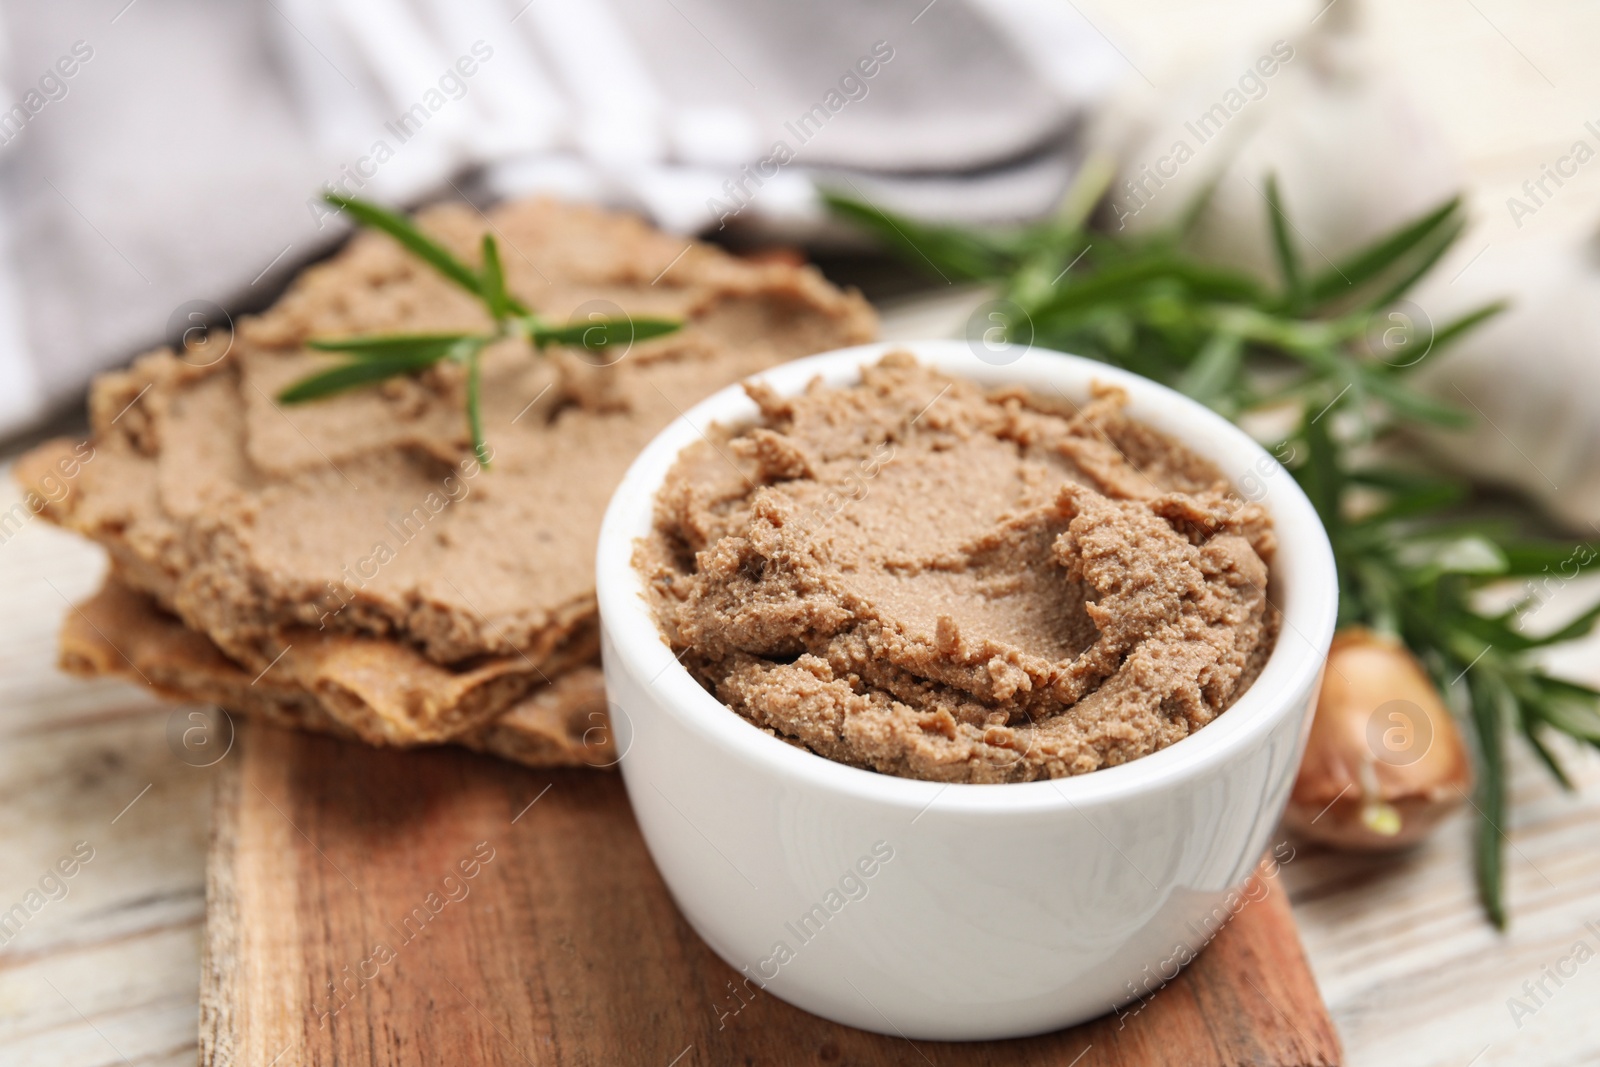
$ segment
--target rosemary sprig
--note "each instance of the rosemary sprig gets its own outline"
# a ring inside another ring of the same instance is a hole
[[[1197,203],[1178,226],[1156,235],[1129,238],[1090,229],[1085,218],[1104,187],[1072,190],[1057,218],[999,233],[928,225],[837,194],[826,197],[835,213],[867,229],[914,266],[931,265],[945,277],[997,281],[1015,307],[1006,325],[1010,337],[1102,360],[1169,384],[1234,419],[1264,409],[1289,410],[1295,428],[1270,445],[1310,496],[1330,534],[1340,577],[1340,625],[1360,624],[1397,636],[1417,655],[1477,739],[1479,823],[1476,860],[1481,900],[1495,925],[1506,925],[1502,862],[1507,799],[1505,756],[1508,734],[1519,733],[1563,785],[1570,782],[1545,740],[1554,731],[1600,747],[1600,692],[1549,676],[1533,660],[1537,649],[1584,635],[1600,617],[1600,603],[1554,633],[1530,638],[1517,624],[1534,600],[1497,614],[1482,609],[1481,589],[1494,582],[1549,575],[1594,546],[1524,540],[1502,525],[1470,521],[1460,508],[1474,487],[1455,478],[1382,466],[1371,459],[1373,443],[1411,424],[1470,424],[1471,415],[1412,388],[1410,370],[1504,308],[1495,302],[1432,330],[1388,315],[1446,252],[1466,225],[1460,199],[1452,199],[1326,270],[1308,271],[1276,181],[1269,177],[1263,189],[1280,279],[1278,286],[1194,258],[1180,247],[1202,204]]]
[[[295,382],[277,395],[282,403],[302,403],[407,374],[415,374],[447,360],[466,368],[466,415],[475,456],[483,469],[491,465],[481,409],[481,353],[490,345],[509,338],[523,339],[537,351],[551,344],[582,347],[597,352],[670,333],[681,327],[679,321],[657,318],[602,318],[556,325],[548,324],[507,290],[497,242],[491,233],[481,239],[481,268],[475,271],[417,228],[407,217],[368,202],[327,192],[324,199],[347,212],[359,223],[386,233],[444,277],[482,301],[495,326],[490,333],[406,334],[309,340],[307,348],[350,356],[348,361]]]

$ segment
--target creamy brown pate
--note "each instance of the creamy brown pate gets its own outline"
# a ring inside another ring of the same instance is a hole
[[[677,318],[681,330],[639,343],[603,367],[581,350],[551,347],[537,357],[522,341],[501,341],[483,354],[483,411],[494,467],[478,471],[463,416],[464,371],[451,364],[297,407],[273,399],[288,385],[338,360],[307,347],[310,339],[415,332],[483,332],[491,326],[481,305],[384,235],[361,233],[336,257],[308,269],[273,307],[199,348],[155,353],[97,381],[91,397],[92,446],[67,494],[41,494],[43,516],[105,545],[119,583],[174,617],[252,679],[251,703],[271,681],[293,722],[334,726],[376,743],[410,745],[458,739],[495,721],[532,690],[594,661],[597,645],[592,553],[606,502],[637,451],[683,410],[724,385],[791,358],[870,339],[876,320],[863,299],[830,286],[813,268],[741,260],[721,250],[655,231],[637,219],[542,199],[506,204],[485,217],[464,204],[424,212],[418,224],[470,264],[487,229],[500,236],[509,290],[551,322],[586,321],[592,313]],[[19,470],[52,470],[75,441],[41,447]],[[200,678],[181,657],[171,681]]]
[[[1180,443],[1126,416],[1123,392],[1101,387],[1085,405],[1012,388],[988,391],[892,353],[849,388],[813,384],[795,398],[751,387],[762,418],[756,426],[724,427],[684,451],[658,493],[654,534],[639,543],[636,557],[666,639],[695,677],[728,707],[774,735],[834,760],[902,776],[956,782],[1008,782],[1085,773],[1163,749],[1209,723],[1250,685],[1275,643],[1278,619],[1265,594],[1275,539],[1264,508],[1241,500],[1218,469]]]

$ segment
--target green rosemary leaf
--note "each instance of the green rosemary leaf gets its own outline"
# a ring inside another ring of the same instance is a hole
[[[423,370],[435,364],[443,357],[443,353],[406,356],[376,356],[342,364],[325,371],[303,378],[280,392],[277,399],[283,403],[296,404],[325,397],[390,378]]]
[[[1558,580],[1575,577],[1578,570],[1600,558],[1600,543],[1498,539],[1497,544],[1507,560],[1506,574],[1516,576],[1538,576],[1554,570],[1549,576]],[[1573,574],[1564,574],[1562,570],[1569,565],[1574,567]]]
[[[636,341],[643,341],[674,332],[681,327],[681,322],[669,319],[624,317],[620,319],[598,319],[585,322],[573,322],[558,326],[534,325],[531,336],[535,344],[541,347],[548,344],[580,346],[596,352],[619,345],[625,348]]]
[[[1342,509],[1343,477],[1334,443],[1325,423],[1318,419],[1310,419],[1303,425],[1301,433],[1307,445],[1308,456],[1306,462],[1294,472],[1330,533],[1341,530],[1344,524]]]
[[[635,341],[646,340],[672,333],[682,328],[682,321],[673,319],[643,317],[630,319],[633,337]]]
[[[1410,388],[1396,379],[1392,372],[1381,370],[1371,365],[1361,365],[1359,372],[1367,388],[1398,415],[1448,428],[1463,429],[1474,425],[1474,415],[1450,403],[1435,399]]]
[[[410,219],[373,203],[329,192],[324,194],[324,199],[331,204],[347,211],[360,223],[386,233],[445,277],[475,296],[482,298],[481,284],[478,275],[457,259],[449,251],[416,228]]]
[[[1565,791],[1574,792],[1576,787],[1555,755],[1546,745],[1539,735],[1541,719],[1526,716],[1522,717],[1520,732],[1540,760]]]
[[[835,191],[822,190],[823,200],[834,213],[876,235],[886,244],[901,251],[906,262],[929,267],[946,280],[979,280],[1000,276],[1015,265],[1015,251],[1003,240],[981,236],[959,227],[929,225],[889,212]]]
[[[1421,247],[1422,251],[1397,279],[1377,296],[1366,303],[1367,310],[1376,311],[1387,308],[1396,302],[1432,269],[1465,230],[1466,222],[1457,216],[1447,224],[1430,234]]]
[[[1455,628],[1482,643],[1510,654],[1521,654],[1538,646],[1534,640],[1516,630],[1513,624],[1514,614],[1509,617],[1505,615],[1491,617],[1462,613],[1452,620]]]
[[[1443,350],[1455,341],[1481,324],[1508,309],[1510,305],[1509,301],[1498,300],[1462,315],[1436,330],[1433,336],[1430,352]]]
[[[1570,695],[1557,691],[1543,703],[1542,710],[1543,719],[1553,727],[1569,735],[1594,742],[1600,743],[1600,714],[1592,703],[1597,695],[1593,691],[1580,695]]]
[[[1395,493],[1430,493],[1442,487],[1449,486],[1464,494],[1468,491],[1466,485],[1453,479],[1443,478],[1432,472],[1422,472],[1387,466],[1370,466],[1349,471],[1348,479],[1354,483]]]
[[[1546,647],[1578,639],[1588,635],[1600,618],[1600,603],[1596,603],[1565,625],[1550,633],[1526,639],[1530,642],[1529,647]]]
[[[1351,523],[1352,531],[1385,526],[1398,520],[1410,519],[1435,513],[1464,500],[1468,494],[1465,486],[1450,482],[1437,482],[1431,485],[1414,489]]]
[[[486,470],[490,468],[490,456],[484,432],[481,405],[481,345],[470,353],[466,360],[467,371],[466,388],[466,410],[474,454],[481,469]]]
[[[1397,636],[1401,633],[1401,613],[1399,601],[1401,593],[1385,569],[1369,559],[1359,560],[1341,570],[1341,602],[1339,606],[1339,622],[1341,626],[1360,621],[1379,633]],[[1353,586],[1353,594],[1347,596],[1343,590],[1347,586]],[[1349,572],[1354,572],[1354,581],[1350,580]]]
[[[1462,613],[1455,618],[1454,626],[1478,640],[1508,653],[1520,654],[1582,638],[1588,634],[1600,619],[1600,603],[1596,603],[1576,618],[1554,631],[1540,635],[1529,634],[1513,628],[1514,612],[1498,616],[1484,616],[1471,613]]]
[[[1030,311],[1034,319],[1048,321],[1077,311],[1145,298],[1162,291],[1152,286],[1163,285],[1168,298],[1253,302],[1264,296],[1258,282],[1239,273],[1185,262],[1174,254],[1157,252],[1108,265],[1081,279],[1067,275],[1046,300]]]
[[[508,318],[513,312],[511,299],[505,288],[503,269],[495,240],[492,234],[485,233],[482,239],[481,295],[493,318],[498,321]]]
[[[327,339],[312,339],[305,342],[306,347],[314,350],[343,353],[362,358],[441,358],[449,354],[453,348],[474,335],[454,333],[450,334],[407,334]]]
[[[1236,409],[1231,399],[1237,395],[1237,379],[1243,364],[1243,344],[1239,336],[1220,332],[1211,337],[1202,348],[1194,360],[1175,382],[1175,387],[1181,392],[1207,405],[1224,409],[1224,414],[1230,414]]]
[[[1049,226],[1043,229],[1059,248],[1079,233],[1104,196],[1116,175],[1116,162],[1108,153],[1094,152],[1084,160],[1058,205]]]
[[[1594,722],[1600,725],[1600,689],[1541,673],[1536,673],[1531,676],[1535,683],[1546,693],[1582,701],[1594,717]]]
[[[1380,239],[1348,258],[1344,262],[1312,279],[1307,285],[1306,294],[1309,305],[1315,307],[1352,293],[1393,266],[1448,221],[1456,217],[1461,205],[1460,197],[1455,197],[1402,228]]]
[[[1303,295],[1302,273],[1298,254],[1293,245],[1288,227],[1288,220],[1275,174],[1268,174],[1265,183],[1265,193],[1274,248],[1284,288],[1284,305],[1293,311],[1302,305]]]
[[[1465,673],[1471,695],[1471,715],[1476,727],[1480,769],[1476,805],[1480,816],[1476,841],[1476,862],[1480,895],[1487,913],[1496,927],[1503,930],[1508,925],[1503,896],[1503,866],[1504,840],[1502,826],[1505,820],[1506,796],[1504,730],[1510,697],[1482,672],[1475,674],[1469,668]]]
[[[1211,301],[1264,305],[1269,302],[1268,293],[1257,280],[1246,274],[1228,268],[1208,265],[1182,259],[1168,268],[1172,276],[1183,284],[1192,295]]]
[[[1219,172],[1207,180],[1199,192],[1185,207],[1173,228],[1171,236],[1171,243],[1176,244],[1191,235],[1199,223],[1206,209],[1212,202],[1221,179],[1221,173]]]

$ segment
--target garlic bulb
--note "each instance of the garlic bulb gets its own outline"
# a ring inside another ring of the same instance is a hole
[[[1418,385],[1473,415],[1476,422],[1464,432],[1426,428],[1421,439],[1441,461],[1469,475],[1527,493],[1582,537],[1593,540],[1600,524],[1600,372],[1600,252],[1593,241],[1554,232],[1547,236],[1489,243],[1468,239],[1460,250],[1462,260],[1477,254],[1465,267],[1447,264],[1415,293],[1414,302],[1435,329],[1465,312],[1499,298],[1509,299],[1509,308],[1441,353],[1425,355],[1415,372]]]
[[[1156,90],[1140,79],[1130,79],[1096,124],[1090,142],[1120,161],[1120,174],[1109,192],[1110,226],[1142,233],[1175,224],[1214,178],[1217,185],[1190,238],[1191,252],[1273,279],[1277,274],[1262,180],[1275,173],[1308,271],[1317,271],[1454,195],[1463,183],[1459,168],[1441,133],[1415,110],[1393,76],[1386,72],[1358,27],[1357,0],[1341,0],[1307,30],[1239,52],[1229,63],[1212,60]]]
[[[1464,802],[1473,784],[1470,763],[1460,732],[1428,675],[1402,643],[1354,626],[1337,634],[1332,644],[1308,742],[1285,817],[1285,825],[1303,837],[1335,847],[1376,851],[1402,848],[1422,840],[1444,817]]]

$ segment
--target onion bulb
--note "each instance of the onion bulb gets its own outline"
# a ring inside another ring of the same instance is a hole
[[[1415,844],[1465,801],[1472,784],[1471,764],[1457,724],[1422,666],[1400,642],[1357,626],[1340,631],[1332,642],[1308,742],[1285,817],[1285,825],[1305,838],[1335,847],[1371,851],[1395,850]]]

